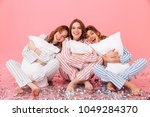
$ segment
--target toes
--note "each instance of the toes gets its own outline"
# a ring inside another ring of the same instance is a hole
[[[39,95],[40,91],[40,89],[35,89],[32,91],[32,95],[35,97]]]

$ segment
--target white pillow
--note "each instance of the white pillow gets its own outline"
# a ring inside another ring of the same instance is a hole
[[[70,40],[68,41],[67,42],[67,47],[69,47],[72,53],[79,54],[85,54],[87,52],[92,53],[92,49],[89,45],[78,41]]]
[[[47,52],[45,53],[52,54],[57,53],[61,50],[59,48],[50,43],[49,43],[45,40],[39,37],[35,36],[29,36],[29,40],[33,41],[33,42],[37,48],[41,50],[42,51]]]
[[[105,39],[100,41],[100,42],[93,44],[89,44],[98,54],[102,54],[103,55],[107,53],[109,51],[113,49],[115,49],[118,53],[119,55],[123,55],[123,46],[120,35],[120,32],[118,32],[110,36]]]
[[[120,35],[120,32],[118,32],[114,34],[103,40],[99,42],[94,44],[90,44],[91,47],[99,54],[103,54],[103,55],[107,53],[109,51],[113,49],[114,49],[118,52],[119,56],[123,55],[123,46]],[[116,74],[117,74],[124,71],[125,70],[129,67],[129,63],[124,64],[120,63],[108,63],[106,69],[107,70],[112,72]]]
[[[108,63],[106,69],[107,70],[112,72],[116,74],[118,74],[122,72],[128,68],[129,67],[129,63],[121,64],[123,63]]]

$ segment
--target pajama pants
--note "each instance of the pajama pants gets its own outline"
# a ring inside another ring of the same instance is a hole
[[[25,86],[29,83],[33,82],[34,81],[37,86],[40,87],[44,87],[48,85],[48,81],[52,79],[54,75],[57,71],[59,68],[60,64],[58,60],[57,59],[54,59],[50,60],[47,64],[43,66],[38,63],[33,63],[31,64],[24,60],[23,60],[22,64],[21,64],[16,61],[12,60],[8,60],[6,64],[6,66],[15,79],[17,83],[20,87],[24,87]]]
[[[147,61],[143,58],[141,58],[137,60],[132,64],[125,70],[122,72],[118,74],[115,74],[105,69],[105,67],[101,65],[97,64],[94,66],[93,71],[98,78],[101,78],[101,80],[107,82],[111,82],[119,89],[121,89],[124,85],[125,82],[129,80],[134,76],[136,75],[142,70],[146,67],[147,63]]]
[[[79,69],[72,66],[67,63],[61,54],[60,54],[56,56],[58,57],[57,58],[60,62],[61,63],[60,68],[60,72],[63,78],[67,79],[65,80],[71,80],[69,81],[76,79],[80,80],[81,81],[89,80],[94,73],[93,72],[93,66],[96,64],[94,63],[85,64],[82,69]],[[97,60],[97,64],[103,64],[101,63],[103,62],[101,58],[98,62]]]

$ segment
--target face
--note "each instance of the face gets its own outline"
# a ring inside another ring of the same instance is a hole
[[[64,30],[60,32],[59,31],[54,34],[54,38],[53,42],[55,43],[62,42],[64,41],[68,34],[68,31],[66,30]]]
[[[87,41],[92,44],[95,43],[99,42],[100,40],[98,35],[100,34],[93,32],[95,31],[89,30],[87,32]]]
[[[78,41],[80,38],[82,34],[82,31],[80,23],[76,22],[74,23],[73,24],[71,29],[71,33],[73,37],[73,41],[74,40]]]

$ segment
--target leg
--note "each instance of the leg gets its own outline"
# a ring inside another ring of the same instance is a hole
[[[108,82],[106,86],[107,86],[107,90],[108,89],[111,91],[116,91],[116,87],[115,86],[112,82]]]
[[[60,53],[59,55],[58,53],[57,58],[60,62],[61,66],[60,64],[60,73],[63,73],[60,75],[63,75],[66,80],[67,78],[67,81],[69,76],[69,80],[72,80],[75,78],[76,74],[77,71],[79,71],[75,68],[67,64],[64,58]],[[68,77],[65,77],[66,76]]]
[[[115,74],[111,72],[106,70],[104,67],[104,66],[97,64],[96,64],[93,69],[93,71],[97,77],[102,79],[102,80],[107,82],[111,82],[119,89],[121,89],[126,81],[127,80],[125,80],[121,77],[120,76]]]
[[[147,63],[147,61],[143,58],[141,58],[139,59],[132,64],[131,64],[129,68],[128,68],[122,73],[119,75],[122,77],[126,80],[131,80],[128,78],[130,78],[135,75],[137,74],[146,67]]]
[[[130,82],[132,81],[126,81],[124,85],[124,87],[128,88],[131,92],[132,94],[136,96],[139,95],[140,95],[140,90],[137,86],[132,83]]]
[[[17,83],[19,86],[19,87],[23,87],[27,85],[27,84],[32,82],[30,78],[25,74],[21,68],[21,64],[13,60],[9,60],[8,62],[7,60],[6,67],[7,67],[9,71],[15,79]]]
[[[52,79],[54,75],[57,71],[59,68],[60,64],[58,60],[56,59],[52,59],[54,60],[51,60],[44,66],[40,68],[37,72],[33,74],[33,78],[36,82],[44,80],[44,78],[50,77],[48,78],[51,78],[47,80],[51,80]]]
[[[89,83],[91,82],[85,82],[86,81],[90,79],[93,75],[94,74],[93,71],[93,65],[94,67],[95,63],[88,63],[90,64],[86,64],[80,71],[76,73],[76,77],[75,77],[74,81],[71,82],[69,86],[68,84],[67,90],[71,90],[74,91],[74,89],[78,83],[84,82],[86,83],[83,84],[85,84],[85,88],[93,89],[93,86]],[[102,63],[101,59],[96,63],[100,63],[101,64]]]
[[[70,81],[70,79],[68,75],[61,69],[63,68],[60,68],[59,71],[60,74],[62,78],[63,78],[68,81]]]
[[[75,89],[78,83],[82,82],[81,81],[77,79],[73,79],[68,85],[66,91],[72,91],[72,93]]]
[[[85,81],[84,80],[85,90],[92,91],[93,89],[93,87],[89,80]]]
[[[8,62],[7,60],[6,66],[10,72],[14,77],[16,80],[16,81],[20,88],[17,88],[17,92],[20,93],[23,91],[21,88],[27,85],[31,88],[34,96],[35,96],[39,95],[40,91],[38,87],[33,83],[32,82],[30,78],[22,71],[20,63],[17,62],[13,60],[9,60]],[[38,89],[38,94],[37,92]],[[36,94],[35,92],[36,90]]]

